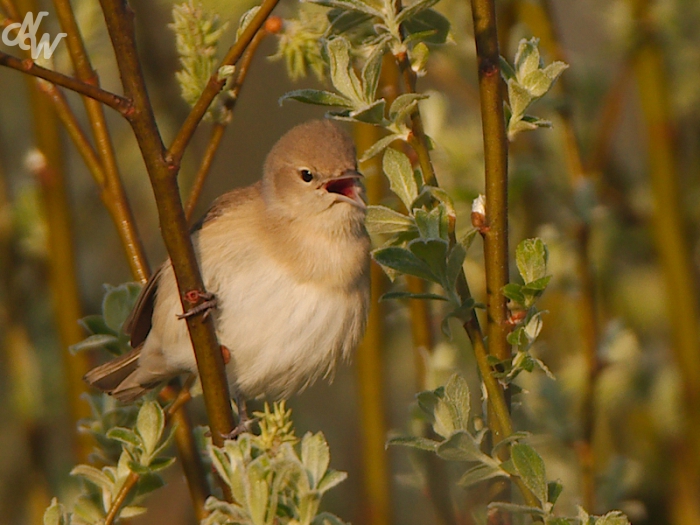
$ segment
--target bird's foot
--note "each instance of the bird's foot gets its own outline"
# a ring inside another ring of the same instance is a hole
[[[245,419],[240,418],[238,423],[234,429],[229,433],[223,435],[224,439],[229,440],[233,440],[237,438],[240,434],[251,432],[252,427],[256,420],[256,418],[248,418],[247,415]]]
[[[214,294],[197,290],[190,290],[185,296],[186,300],[191,303],[195,303],[200,299],[204,299],[204,302],[192,308],[186,312],[177,315],[177,319],[185,319],[199,314],[203,314],[203,319],[206,319],[209,315],[212,309],[217,307],[218,302]]]

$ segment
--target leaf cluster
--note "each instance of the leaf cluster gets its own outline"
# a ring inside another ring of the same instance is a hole
[[[510,141],[521,131],[532,130],[542,127],[551,127],[551,122],[540,118],[525,114],[525,112],[533,102],[543,97],[551,88],[563,71],[569,67],[565,62],[556,61],[544,67],[540,55],[538,46],[539,38],[521,39],[512,67],[505,59],[501,57],[501,73],[507,85],[509,102],[506,106],[507,132]]]
[[[428,438],[420,436],[395,436],[389,439],[388,444],[405,446],[434,453],[442,459],[453,462],[466,463],[467,467],[457,483],[465,489],[494,478],[508,478],[520,482],[531,492],[538,503],[537,507],[504,502],[491,502],[488,508],[497,508],[513,514],[520,514],[549,525],[626,525],[630,522],[620,512],[612,512],[601,517],[590,516],[581,508],[577,518],[555,516],[554,506],[563,489],[559,481],[547,481],[545,465],[542,458],[533,447],[523,441],[529,436],[526,432],[516,432],[487,451],[486,430],[476,431],[470,420],[470,395],[466,379],[455,373],[446,385],[431,391],[424,391],[417,395],[418,406],[430,422],[437,438]],[[510,457],[505,460],[499,459],[497,453],[504,445],[509,447]]]
[[[490,355],[491,365],[501,371],[496,375],[505,383],[510,383],[522,371],[532,372],[536,368],[540,369],[553,379],[553,376],[545,364],[530,353],[531,348],[541,331],[543,323],[542,318],[543,312],[536,309],[536,301],[544,292],[551,279],[551,275],[547,275],[547,264],[548,252],[545,243],[539,238],[521,240],[516,249],[516,264],[524,284],[512,283],[507,284],[503,290],[504,295],[510,299],[511,319],[520,319],[506,339],[517,350],[511,361],[502,362]]]
[[[141,290],[141,284],[132,282],[122,284],[117,286],[105,285],[105,294],[101,305],[102,313],[87,316],[77,322],[90,334],[87,338],[73,345],[68,349],[73,353],[100,348],[104,348],[113,355],[118,356],[130,350],[129,337],[123,330],[123,326],[131,311]]]
[[[334,515],[318,512],[322,495],[347,478],[345,473],[329,469],[330,457],[329,447],[322,433],[307,433],[300,441],[294,434],[291,419],[291,411],[285,410],[283,402],[274,406],[271,411],[266,404],[264,413],[258,413],[262,432],[259,436],[248,433],[241,434],[236,440],[227,440],[223,447],[219,448],[210,443],[208,449],[214,468],[231,490],[234,501],[228,502],[210,496],[205,507],[212,513],[202,523],[209,525],[235,523],[255,525],[276,524],[302,524],[307,525],[342,524],[341,520]]]
[[[121,452],[116,463],[105,466],[100,469],[92,465],[82,464],[73,468],[71,474],[83,480],[84,488],[69,513],[55,499],[45,513],[44,520],[45,525],[71,524],[78,525],[90,525],[103,523],[106,517],[130,479],[138,478],[135,485],[127,494],[123,504],[119,507],[117,517],[128,518],[144,513],[148,509],[137,504],[146,494],[163,486],[164,482],[159,473],[175,461],[174,457],[163,454],[172,441],[173,433],[166,431],[165,416],[163,410],[156,401],[147,401],[139,408],[134,427],[113,427],[106,432],[106,437],[121,445]]]

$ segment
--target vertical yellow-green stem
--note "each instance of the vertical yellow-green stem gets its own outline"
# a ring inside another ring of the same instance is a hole
[[[672,136],[672,120],[669,105],[668,75],[660,44],[653,34],[644,34],[633,61],[633,68],[637,82],[637,89],[646,127],[646,143],[649,165],[649,173],[654,200],[652,230],[662,271],[665,279],[669,321],[671,328],[671,348],[680,374],[685,413],[685,426],[682,442],[675,446],[686,452],[675,457],[676,488],[680,484],[684,490],[671,490],[674,522],[678,525],[696,521],[700,515],[700,443],[697,437],[700,433],[700,335],[697,287],[682,212],[683,206]],[[644,0],[630,0],[640,25],[649,23],[649,3]]]
[[[374,261],[371,266],[371,307],[365,337],[357,351],[356,360],[360,413],[360,427],[362,438],[362,452],[366,514],[365,521],[368,525],[388,525],[392,521],[391,510],[390,477],[387,451],[385,447],[387,428],[383,381],[384,373],[383,352],[385,347],[384,340],[384,307],[378,300],[385,291],[386,279],[380,267]],[[376,156],[360,166],[361,170],[364,175],[368,201],[371,205],[380,202],[384,192],[383,177],[381,171],[381,156]],[[359,155],[382,137],[378,127],[356,125],[354,129],[355,140]]]
[[[493,0],[472,0],[472,10],[478,62],[478,70],[484,149],[485,171],[486,227],[484,235],[484,250],[486,270],[487,298],[487,330],[489,353],[502,360],[510,359],[511,351],[506,339],[509,329],[507,322],[507,300],[501,290],[508,282],[508,267],[507,144],[499,61],[499,53],[495,9]]]
[[[90,416],[89,406],[80,399],[81,394],[86,391],[82,378],[88,368],[87,355],[70,356],[67,348],[83,339],[82,331],[77,321],[82,315],[77,282],[73,235],[64,168],[64,163],[58,119],[49,101],[39,90],[34,79],[28,79],[32,109],[33,128],[36,147],[46,160],[46,166],[38,168],[35,174],[40,187],[47,225],[49,249],[49,282],[56,326],[58,333],[70,414],[74,425],[79,419]],[[91,439],[85,435],[77,435],[74,443],[77,459],[85,461],[91,449]],[[22,13],[34,8],[33,1],[18,6]]]

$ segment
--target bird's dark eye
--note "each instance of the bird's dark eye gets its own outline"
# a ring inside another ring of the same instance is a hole
[[[311,171],[307,169],[301,169],[299,172],[301,177],[303,181],[308,183],[312,181],[313,179],[313,175]]]

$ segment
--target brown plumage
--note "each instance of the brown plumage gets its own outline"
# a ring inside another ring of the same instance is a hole
[[[218,198],[192,235],[206,289],[217,297],[217,308],[212,311],[219,341],[232,352],[226,372],[233,392],[245,398],[259,396],[284,397],[331,373],[338,358],[348,356],[358,343],[365,326],[369,295],[369,240],[363,224],[365,208],[353,143],[339,127],[328,121],[312,121],[293,128],[276,143],[265,160],[262,180],[248,187],[235,190]],[[167,378],[197,369],[185,322],[176,317],[183,311],[170,262],[166,260],[144,288],[125,326],[135,350],[87,373],[86,381],[124,401],[131,401]]]

